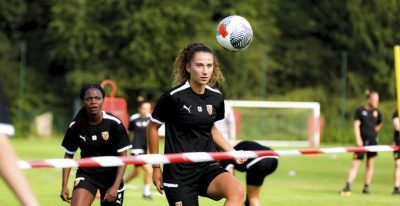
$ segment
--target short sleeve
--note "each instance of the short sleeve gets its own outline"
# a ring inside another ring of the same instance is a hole
[[[117,152],[120,153],[132,148],[132,146],[129,140],[129,138],[127,132],[122,123],[120,124],[118,124],[116,128],[116,137],[120,137],[118,138],[116,143],[117,147]]]
[[[15,132],[15,130],[11,122],[8,110],[3,93],[2,88],[0,88],[0,134],[4,134],[8,136],[13,136]]]
[[[225,105],[223,100],[221,97],[221,101],[219,103],[217,108],[215,109],[217,110],[216,113],[216,120],[214,121],[218,121],[221,120],[225,118]]]
[[[354,120],[362,120],[362,109],[357,109],[354,116]]]
[[[130,131],[134,131],[134,121],[129,121],[128,131],[129,130]]]
[[[151,117],[151,121],[152,121],[158,124],[163,124],[169,120],[170,120],[171,116],[171,111],[173,111],[174,105],[172,96],[168,93],[160,97],[160,98],[156,104],[152,113]]]
[[[77,135],[79,135],[77,131],[76,130],[75,122],[72,122],[67,130],[61,145],[62,148],[64,149],[65,153],[72,155],[77,151],[78,147]]]
[[[378,125],[382,123],[382,114],[379,110],[378,112],[378,116],[377,123]]]

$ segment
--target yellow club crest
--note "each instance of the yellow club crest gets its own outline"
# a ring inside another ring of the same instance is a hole
[[[206,105],[207,111],[209,115],[212,115],[213,111],[213,105]]]
[[[373,117],[376,118],[378,117],[378,111],[374,111],[373,113]]]
[[[183,206],[183,205],[182,201],[178,201],[180,202],[175,202],[175,206]]]
[[[109,139],[109,135],[108,131],[103,132],[101,134],[103,139],[106,141]]]

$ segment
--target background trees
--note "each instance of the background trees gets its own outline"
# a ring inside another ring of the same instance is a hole
[[[173,60],[179,49],[189,42],[196,41],[204,42],[215,50],[222,65],[226,79],[223,89],[227,99],[265,99],[321,101],[324,115],[333,120],[329,125],[333,129],[339,124],[336,120],[342,114],[349,120],[352,115],[353,105],[360,104],[365,89],[379,90],[385,100],[395,98],[392,67],[393,57],[392,46],[400,41],[400,6],[398,0],[380,0],[374,1],[352,0],[324,1],[314,0],[290,1],[268,0],[264,1],[254,0],[220,0],[165,1],[159,0],[98,0],[94,1],[82,0],[58,1],[50,0],[32,1],[22,0],[12,1],[0,0],[0,79],[6,91],[15,119],[19,116],[24,116],[15,123],[25,129],[33,116],[47,110],[55,110],[61,129],[71,117],[73,101],[80,87],[86,82],[98,82],[107,78],[114,79],[120,88],[118,95],[123,96],[133,105],[138,94],[155,101],[159,95],[171,86],[171,71]],[[215,41],[216,24],[224,17],[231,14],[241,15],[248,19],[254,30],[254,38],[251,46],[242,52],[232,53],[222,49]],[[346,101],[346,108],[340,101],[345,97],[361,97],[353,101]],[[348,70],[342,71],[345,62]],[[20,51],[26,44],[26,52]],[[24,74],[20,66],[25,66]]]

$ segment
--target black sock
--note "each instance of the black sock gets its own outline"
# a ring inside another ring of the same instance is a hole
[[[397,191],[399,190],[399,187],[394,187],[394,190]]]
[[[366,184],[365,183],[364,188],[368,188],[369,186],[370,185]]]
[[[350,183],[346,183],[345,188],[350,189],[351,188],[351,184]]]

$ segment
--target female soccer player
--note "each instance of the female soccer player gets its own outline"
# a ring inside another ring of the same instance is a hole
[[[225,140],[214,126],[214,122],[224,118],[224,103],[222,94],[213,87],[218,86],[223,77],[220,68],[212,50],[200,43],[192,43],[181,50],[175,61],[175,81],[178,85],[162,95],[155,107],[147,131],[150,153],[159,154],[159,144],[158,129],[161,124],[165,124],[165,153],[204,152],[216,151],[216,146],[225,151],[234,151],[233,147]],[[243,205],[244,201],[243,188],[234,176],[218,165],[214,162],[168,164],[163,167],[163,173],[159,165],[153,165],[153,183],[161,194],[164,189],[170,206],[177,206],[198,205],[198,196],[204,196],[216,200],[226,197],[225,206]]]
[[[274,156],[275,157],[265,157],[253,158],[249,159],[243,164],[238,164],[234,161],[230,160],[226,161],[221,161],[221,166],[225,167],[229,171],[233,172],[233,168],[241,172],[246,172],[246,199],[245,206],[261,206],[260,200],[260,196],[261,188],[263,184],[265,177],[271,174],[275,171],[278,166],[278,157]],[[262,145],[256,142],[250,141],[242,141],[235,146],[234,149],[239,150],[249,151],[262,150],[271,150],[271,148]]]
[[[131,152],[132,155],[140,155],[148,153],[146,131],[148,123],[150,119],[152,107],[151,103],[147,101],[143,101],[139,103],[138,109],[139,113],[135,114],[130,117],[129,131],[133,133],[132,147]],[[152,171],[152,167],[149,165],[135,165],[133,171],[124,179],[125,183],[127,183],[131,180],[139,175],[141,170],[145,170],[143,193],[143,198],[148,200],[152,199],[151,196],[150,186]]]
[[[26,178],[23,173],[18,167],[16,163],[17,161],[17,157],[14,151],[8,138],[14,134],[14,128],[11,123],[9,115],[8,110],[5,103],[2,87],[0,81],[0,177],[4,178],[4,179],[7,184],[12,190],[18,199],[21,205],[28,206],[38,206],[39,204],[34,195],[30,187]]]
[[[399,190],[400,184],[400,151],[394,151],[395,170],[394,171],[394,189],[392,193],[394,195],[400,195],[400,188]],[[400,124],[397,110],[393,115],[393,120],[394,136],[394,140],[393,144],[396,146],[400,146]]]
[[[75,152],[80,148],[82,158],[88,157],[109,156],[127,156],[127,152],[131,147],[127,133],[121,121],[116,117],[109,113],[102,111],[105,93],[99,84],[90,84],[85,86],[81,89],[80,96],[84,106],[78,113],[69,127],[62,142],[62,147],[65,152],[65,158],[73,158]],[[70,168],[63,168],[62,181],[61,199],[75,205],[84,206],[91,205],[95,197],[97,190],[100,190],[101,198],[101,205],[106,206],[122,205],[123,201],[123,197],[124,185],[122,181],[125,169],[125,166],[118,167],[84,168],[78,168],[75,179],[75,184],[72,197],[69,197],[68,180],[70,173]]]
[[[379,95],[376,91],[372,91],[367,94],[367,104],[363,107],[358,108],[355,113],[354,123],[353,123],[356,142],[357,146],[363,146],[378,145],[377,134],[380,130],[382,126],[382,116],[379,110],[377,109],[379,105]],[[355,178],[360,165],[366,153],[355,153],[353,159],[351,167],[349,171],[347,181],[345,186],[342,190],[340,194],[344,196],[351,195],[351,185]],[[374,164],[377,153],[375,152],[369,152],[366,154],[367,158],[367,166],[365,174],[364,183],[364,187],[362,191],[365,195],[370,193],[369,188],[370,183],[371,183],[374,171]]]

